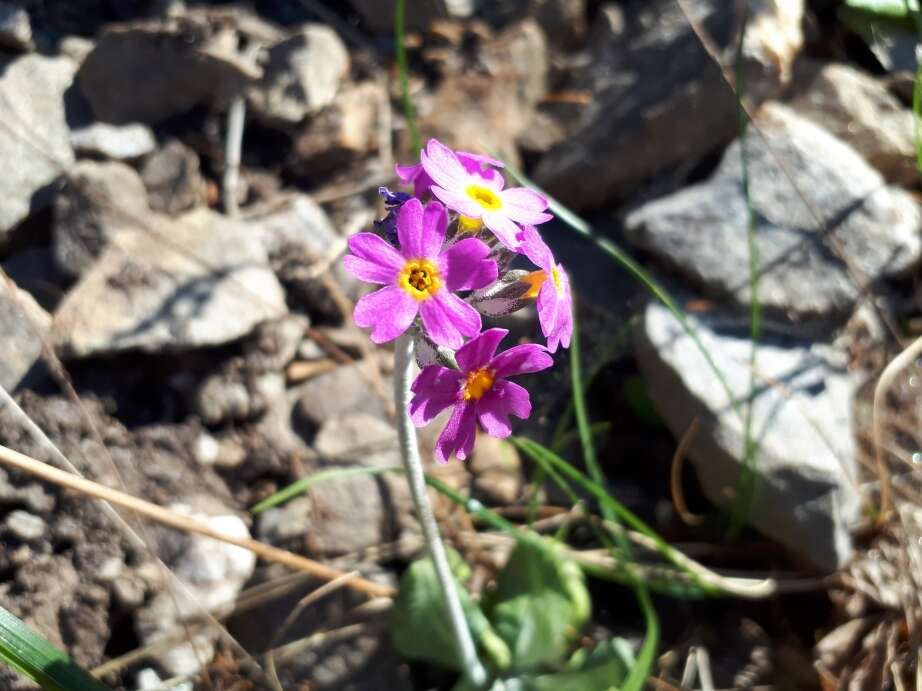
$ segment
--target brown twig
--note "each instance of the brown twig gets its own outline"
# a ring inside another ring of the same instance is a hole
[[[681,479],[682,471],[687,450],[698,429],[699,422],[696,416],[681,438],[673,456],[670,475],[670,486],[672,498],[676,511],[683,523],[690,526],[699,526],[704,522],[704,518],[689,511],[684,496]]]
[[[325,581],[332,581],[345,576],[343,572],[297,554],[248,538],[239,538],[225,534],[201,522],[125,493],[63,471],[0,444],[0,463],[17,469],[57,485],[126,509],[162,524],[187,533],[197,534],[246,549],[266,560],[282,564],[304,572]],[[394,596],[395,589],[357,576],[348,582],[348,587],[373,598]]]

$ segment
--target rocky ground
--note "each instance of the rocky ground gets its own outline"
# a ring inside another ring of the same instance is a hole
[[[588,241],[555,220],[545,231],[576,287],[594,421],[609,421],[599,451],[617,496],[675,545],[707,564],[749,574],[798,576],[813,585],[760,602],[657,600],[665,635],[655,671],[663,688],[678,688],[707,650],[716,688],[905,688],[917,666],[919,539],[919,367],[913,362],[885,400],[885,461],[892,466],[897,520],[869,531],[868,510],[878,499],[870,404],[880,369],[920,332],[922,228],[909,73],[868,47],[839,20],[837,2],[794,0],[753,3],[741,42],[739,4],[705,0],[676,0],[507,0],[485,3],[409,0],[410,85],[421,131],[459,149],[489,151],[528,172],[534,181],[640,259],[676,296],[726,380],[724,387],[674,317]],[[248,507],[297,479],[327,468],[397,465],[391,389],[392,356],[350,324],[351,305],[364,288],[337,263],[347,238],[383,214],[377,186],[394,184],[393,163],[412,159],[393,56],[392,2],[262,2],[255,5],[149,0],[105,2],[0,2],[0,158],[9,168],[0,181],[0,384],[44,434],[87,477],[197,518],[227,533],[256,538],[392,585],[420,546],[405,487],[396,477],[358,475],[314,487],[307,495],[253,518]],[[319,584],[235,548],[128,519],[141,544],[93,501],[0,467],[0,602],[90,669],[105,665],[105,681],[120,689],[153,689],[172,678],[183,688],[263,688],[247,657],[197,618],[204,606],[263,664],[270,647],[284,689],[438,688],[445,679],[399,660],[388,644],[382,613],[362,611],[362,597],[341,589],[286,624],[290,611]],[[445,480],[514,517],[521,515],[530,468],[509,444],[482,437],[470,462],[435,469]],[[547,443],[569,397],[568,362],[560,355],[557,370],[533,391],[537,413],[518,431]],[[627,591],[594,582],[595,627],[637,641],[644,631]],[[750,527],[729,538],[723,512],[738,485],[748,424],[759,445]],[[11,404],[0,405],[0,443],[38,458],[60,462]],[[750,228],[758,257],[762,336],[754,367],[750,359]],[[246,104],[240,181],[228,152],[228,110]],[[463,547],[471,521],[442,505],[444,529]],[[487,582],[495,563],[468,548],[476,578]],[[528,314],[505,323],[522,339],[536,336]],[[754,122],[741,136],[737,98],[732,83]],[[27,688],[3,668],[2,688]],[[676,469],[676,443],[695,427]],[[546,487],[548,511],[565,500]]]

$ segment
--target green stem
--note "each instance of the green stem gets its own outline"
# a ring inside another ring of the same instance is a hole
[[[405,40],[405,30],[406,0],[397,0],[395,12],[395,32],[396,50],[403,106],[405,116],[410,133],[411,142],[414,151],[419,151],[421,147],[421,139],[417,124],[414,108],[409,94],[409,74]]]

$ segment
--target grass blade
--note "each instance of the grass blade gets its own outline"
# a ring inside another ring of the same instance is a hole
[[[391,472],[403,472],[403,468],[399,466],[386,466],[384,467],[357,467],[335,468],[318,472],[298,480],[256,504],[249,510],[254,514],[258,514],[287,501],[305,492],[315,485],[327,481],[360,475],[376,475]]]
[[[31,629],[27,625],[4,608],[0,607],[0,660],[16,670],[24,676],[38,684],[46,691],[109,691],[109,689],[72,661],[69,657]]]
[[[406,0],[397,0],[394,17],[395,39],[402,100],[405,117],[410,133],[411,143],[414,151],[419,151],[421,147],[421,139],[418,127],[414,108],[409,93],[409,80],[405,38]]]

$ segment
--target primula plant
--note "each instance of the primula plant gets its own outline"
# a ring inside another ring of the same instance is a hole
[[[404,577],[394,609],[394,642],[403,655],[458,670],[463,675],[459,688],[516,688],[599,687],[592,679],[602,679],[604,689],[630,666],[624,655],[609,647],[570,656],[577,631],[589,617],[589,599],[582,572],[554,545],[533,534],[517,546],[497,580],[493,596],[478,604],[462,587],[469,571],[459,556],[444,549],[430,506],[414,428],[429,424],[445,411],[448,418],[435,443],[434,456],[439,463],[470,457],[479,431],[502,439],[512,434],[512,418],[527,419],[532,410],[529,392],[513,379],[552,367],[552,353],[569,346],[573,330],[571,293],[567,273],[543,240],[537,226],[552,219],[546,198],[527,187],[506,187],[499,160],[451,149],[432,139],[421,152],[419,164],[396,167],[397,176],[413,193],[380,189],[388,212],[370,231],[351,236],[343,266],[356,277],[378,287],[356,302],[354,320],[377,344],[395,340],[395,394],[402,458],[430,557],[412,565]],[[543,343],[504,344],[508,330],[485,327],[483,320],[504,315],[531,304],[536,305]]]

